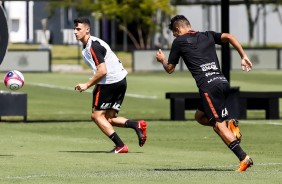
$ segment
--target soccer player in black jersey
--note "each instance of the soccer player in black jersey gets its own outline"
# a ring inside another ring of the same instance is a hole
[[[226,145],[230,148],[240,161],[240,167],[235,171],[244,171],[253,164],[252,160],[243,150],[239,144],[239,140],[235,137],[236,132],[234,132],[229,128],[227,120],[228,116],[228,109],[226,107],[226,100],[229,94],[230,87],[229,83],[221,71],[216,53],[215,43],[220,45],[230,43],[238,52],[241,57],[241,62],[242,70],[250,71],[252,68],[252,63],[248,58],[241,45],[233,35],[226,33],[218,33],[213,31],[199,32],[193,30],[188,19],[182,15],[177,15],[170,20],[169,28],[175,37],[176,37],[172,44],[168,60],[165,57],[164,53],[160,50],[156,53],[156,58],[163,66],[166,72],[170,74],[174,72],[175,67],[178,63],[181,56],[195,80],[202,100],[202,104],[200,104],[195,114],[195,118],[200,124],[204,125],[213,126],[214,131],[219,135]]]
[[[115,144],[115,148],[110,152],[115,153],[128,153],[128,148],[114,130],[113,126],[131,128],[136,131],[138,138],[140,147],[145,144],[147,137],[146,132],[147,124],[145,120],[136,121],[125,118],[126,117],[116,116],[120,109],[126,92],[127,84],[126,80],[127,72],[118,58],[106,42],[96,37],[90,35],[90,22],[88,18],[84,17],[81,17],[74,20],[74,33],[77,40],[81,41],[83,45],[82,50],[82,55],[85,63],[92,69],[94,74],[93,77],[84,83],[80,83],[75,86],[75,90],[82,92],[95,85],[93,92],[92,111],[91,117],[104,134],[108,136]]]

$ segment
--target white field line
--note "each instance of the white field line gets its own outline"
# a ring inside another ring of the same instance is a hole
[[[33,175],[29,175],[17,176],[13,176],[1,177],[0,180],[19,180],[32,179],[36,178],[53,177],[57,177],[62,178],[71,176],[68,174],[35,174]],[[233,167],[238,165],[226,165],[224,166],[203,166],[199,167],[183,168],[167,168],[169,172],[170,171],[179,170],[183,169],[185,172],[185,169],[189,170],[190,169],[198,169],[215,168],[228,168]],[[261,166],[269,166],[282,165],[282,163],[278,162],[276,163],[254,163],[256,164],[252,167]],[[93,174],[88,174],[88,176],[95,175],[95,173],[91,173]],[[88,177],[85,174],[84,177]]]
[[[55,89],[60,89],[65,90],[74,91],[74,87],[67,87],[55,85],[43,83],[28,83],[28,85],[43,87]],[[135,98],[148,99],[156,99],[159,97],[155,96],[149,96],[137,94],[126,93],[126,97],[127,96]],[[87,90],[84,92],[92,93],[92,90]]]
[[[254,120],[243,120],[245,121],[240,121],[240,124],[247,124],[262,125],[260,124],[267,125],[275,125],[282,126],[282,122],[270,122],[272,121],[264,122],[258,121],[258,122]]]

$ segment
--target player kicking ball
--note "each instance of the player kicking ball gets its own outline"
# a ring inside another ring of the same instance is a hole
[[[201,102],[195,114],[195,118],[199,124],[207,126],[212,126],[214,130],[233,153],[236,155],[240,162],[239,168],[235,171],[241,172],[246,170],[253,165],[253,161],[243,150],[240,145],[241,135],[238,125],[238,121],[232,120],[227,121],[228,117],[228,110],[226,104],[230,89],[229,83],[221,71],[216,53],[215,44],[231,44],[238,52],[241,57],[241,65],[243,70],[251,71],[252,67],[252,63],[248,58],[241,45],[233,35],[226,33],[218,33],[211,31],[202,32],[194,31],[191,27],[190,23],[187,18],[182,15],[177,15],[170,20],[169,28],[175,37],[170,52],[168,60],[165,57],[164,53],[160,49],[156,54],[156,58],[163,66],[166,72],[170,74],[174,72],[175,68],[181,56],[182,58],[195,80],[201,97]],[[226,63],[230,61],[222,61]]]
[[[106,42],[96,37],[90,35],[90,22],[88,18],[84,17],[81,17],[74,20],[74,32],[76,39],[82,42],[83,46],[82,51],[82,55],[85,63],[94,71],[94,76],[85,83],[76,84],[75,90],[82,92],[95,85],[93,92],[92,111],[91,119],[95,122],[102,132],[114,142],[115,146],[111,153],[128,153],[128,148],[114,130],[113,126],[129,128],[134,129],[138,137],[140,148],[144,145],[147,139],[146,129],[148,124],[144,120],[136,121],[131,120],[124,117],[117,116],[122,104],[126,92],[127,84],[126,77],[128,73],[124,68],[122,64]]]

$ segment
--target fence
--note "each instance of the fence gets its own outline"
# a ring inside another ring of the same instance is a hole
[[[253,64],[253,69],[270,69],[279,70],[281,69],[282,61],[281,57],[282,53],[282,48],[245,48],[246,53],[252,62]],[[144,71],[163,71],[163,67],[157,63],[155,57],[157,50],[136,50],[132,52],[133,56],[132,70],[133,72]],[[239,55],[235,49],[231,49],[231,70],[241,69],[241,64],[240,66],[241,59]],[[178,71],[183,71],[188,70],[181,58],[180,61],[175,70]],[[221,49],[217,49],[217,54],[221,66]],[[167,59],[169,55],[169,50],[163,50],[163,51]]]

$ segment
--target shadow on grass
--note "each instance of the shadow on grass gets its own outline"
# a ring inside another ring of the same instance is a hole
[[[0,157],[13,157],[15,155],[1,155],[0,153]]]
[[[109,151],[60,151],[58,152],[67,153],[81,153],[86,154],[84,153],[89,154],[93,154],[91,153],[95,154],[102,153],[113,154]],[[134,153],[144,153],[142,152],[130,152],[132,151],[128,152],[127,154]]]
[[[0,123],[56,123],[65,122],[63,123],[71,122],[69,123],[76,122],[92,122],[92,120],[86,119],[35,119],[24,121],[22,120],[24,119],[0,119]],[[169,122],[172,120],[166,119],[146,119],[146,121],[151,122],[158,121]]]
[[[233,171],[235,170],[230,168],[216,167],[192,167],[190,168],[162,168],[150,169],[150,171],[164,171],[168,172],[171,171]]]

